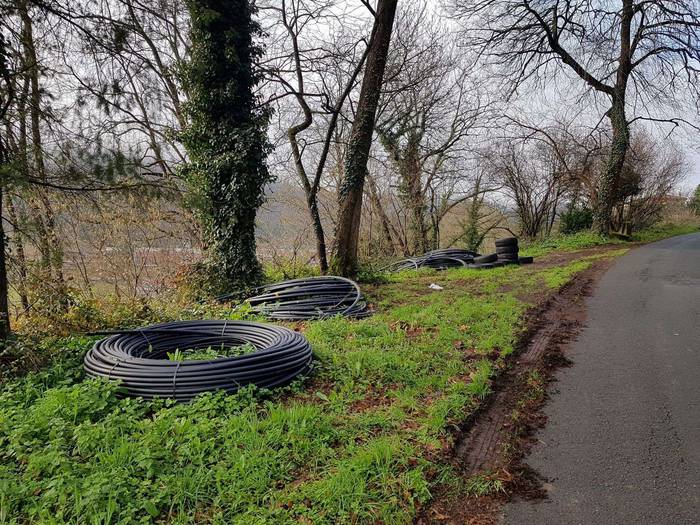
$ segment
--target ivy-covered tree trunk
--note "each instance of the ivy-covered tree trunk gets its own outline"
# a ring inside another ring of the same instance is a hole
[[[621,178],[626,156],[630,143],[630,133],[629,126],[626,116],[623,96],[619,95],[614,98],[608,114],[612,130],[612,143],[605,168],[598,181],[597,204],[594,215],[594,227],[600,233],[606,235],[610,232],[612,219],[612,212],[617,200],[618,186]]]
[[[410,131],[403,133],[398,133],[383,129],[377,129],[379,139],[390,157],[400,177],[399,196],[401,202],[407,213],[406,224],[406,230],[409,255],[421,255],[429,249],[428,228],[426,224],[426,215],[427,207],[422,181],[423,166],[420,157],[420,142],[423,134],[416,131]],[[433,234],[438,236],[438,232],[434,227]],[[405,144],[401,143],[405,137]]]
[[[358,103],[345,158],[343,178],[340,185],[338,198],[339,210],[335,233],[335,247],[330,269],[335,273],[346,276],[353,276],[357,271],[357,253],[364,184],[367,172],[367,165],[375,121],[377,107],[382,85],[397,4],[397,0],[378,0],[373,31]]]
[[[426,211],[427,207],[423,190],[422,177],[422,167],[420,159],[419,145],[416,138],[410,136],[404,157],[400,162],[401,184],[400,188],[402,201],[408,212],[407,225],[411,247],[411,255],[421,255],[429,249],[428,230],[426,223]],[[434,230],[435,235],[438,232]]]
[[[184,173],[191,185],[192,203],[202,222],[210,269],[218,287],[226,288],[246,286],[258,282],[263,275],[256,255],[255,221],[258,208],[263,203],[265,186],[271,179],[265,163],[269,147],[266,135],[268,112],[258,106],[254,90],[261,77],[256,65],[263,51],[254,39],[261,36],[261,28],[253,18],[255,6],[252,0],[186,0],[191,19],[191,58],[185,69],[183,79],[189,100],[185,108],[188,122],[182,138],[190,159]]]

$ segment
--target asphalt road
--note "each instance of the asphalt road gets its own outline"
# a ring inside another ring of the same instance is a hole
[[[504,511],[504,523],[529,525],[608,524],[700,524],[700,233],[666,240],[635,249],[617,261],[602,278],[588,302],[588,318],[584,330],[566,352],[575,364],[558,373],[552,398],[544,409],[550,421],[538,435],[539,440],[526,462],[547,479],[548,498],[539,502],[516,501],[507,505]]]

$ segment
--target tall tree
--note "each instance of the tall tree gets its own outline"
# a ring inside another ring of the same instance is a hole
[[[588,89],[606,100],[606,116],[612,129],[612,139],[606,164],[598,180],[597,203],[595,215],[597,228],[603,233],[608,233],[626,156],[630,145],[630,124],[641,119],[667,122],[675,126],[684,121],[681,117],[656,116],[652,109],[663,101],[676,102],[689,92],[697,97],[700,66],[700,15],[697,2],[690,0],[625,0],[610,2],[591,0],[544,1],[540,0],[455,0],[457,13],[464,24],[464,44],[476,48],[481,58],[500,67],[510,91],[514,92],[529,80],[536,79],[543,83],[562,73],[578,79]]]
[[[183,142],[191,159],[184,172],[192,186],[195,206],[203,223],[210,259],[210,267],[221,286],[244,286],[257,282],[263,275],[256,255],[255,222],[257,210],[264,200],[265,185],[271,180],[266,164],[268,145],[266,134],[268,112],[258,105],[254,90],[261,78],[257,65],[263,50],[254,40],[262,34],[258,23],[253,20],[256,5],[250,0],[187,0],[191,21],[191,58],[184,72],[184,86],[190,97],[185,107],[189,122],[183,134]]]
[[[339,210],[335,233],[335,240],[331,270],[342,275],[354,275],[357,270],[357,253],[364,184],[367,173],[367,165],[374,128],[376,115],[389,49],[398,0],[378,0],[372,34],[370,41],[358,104],[345,156],[343,177],[339,188],[338,197]]]
[[[59,232],[55,210],[43,184],[48,180],[47,162],[42,125],[47,118],[53,120],[49,113],[42,108],[43,94],[40,79],[42,72],[34,34],[34,22],[30,9],[31,5],[23,0],[16,3],[21,22],[21,39],[23,51],[23,66],[25,78],[25,92],[28,96],[29,132],[22,140],[29,138],[31,149],[30,160],[27,159],[24,149],[20,154],[27,169],[31,168],[34,177],[39,183],[32,190],[32,199],[36,204],[36,216],[40,218],[44,246],[46,247],[44,257],[48,263],[44,269],[60,296],[65,294],[65,281],[63,273],[63,248]]]
[[[338,15],[338,3],[332,0],[313,0],[309,2],[294,0],[269,0],[269,5],[260,8],[275,15],[265,33],[283,31],[278,40],[279,50],[274,49],[267,68],[276,93],[270,98],[279,104],[286,97],[294,98],[298,107],[298,117],[287,124],[285,135],[290,147],[294,169],[304,192],[316,243],[316,253],[321,272],[326,273],[328,269],[326,239],[318,198],[339,122],[344,118],[343,112],[354,89],[368,53],[364,35],[348,39],[345,33],[352,31],[353,25],[348,14]],[[283,106],[282,114],[289,109]]]
[[[2,219],[2,208],[4,188],[5,168],[9,166],[11,160],[5,138],[0,128],[0,340],[5,340],[10,332],[8,294],[8,283],[6,263],[6,248],[4,227]],[[16,95],[13,85],[13,81],[8,58],[8,48],[3,34],[0,31],[0,123],[4,118],[11,106]]]

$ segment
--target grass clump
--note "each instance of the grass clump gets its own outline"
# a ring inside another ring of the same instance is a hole
[[[466,491],[470,494],[478,496],[485,496],[501,492],[505,492],[505,487],[503,481],[494,475],[486,474],[479,474],[472,477],[466,481]]]

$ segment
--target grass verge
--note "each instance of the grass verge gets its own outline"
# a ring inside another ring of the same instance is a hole
[[[564,252],[575,251],[593,247],[614,244],[647,243],[671,237],[700,231],[700,228],[696,225],[665,223],[634,233],[628,240],[612,237],[606,237],[590,231],[584,231],[568,235],[561,235],[530,243],[521,250],[522,255],[540,257],[553,252]]]
[[[504,267],[488,271],[461,269],[438,273],[432,270],[408,271],[386,277],[386,282],[367,288],[378,313],[359,322],[336,318],[300,325],[314,347],[318,366],[313,376],[282,391],[268,392],[249,389],[232,396],[204,395],[187,405],[119,398],[115,384],[83,378],[81,360],[94,338],[73,337],[43,341],[46,351],[58,356],[50,367],[4,384],[0,396],[0,523],[207,523],[262,524],[409,523],[438,486],[466,486],[447,460],[453,443],[453,429],[481,405],[522,331],[522,314],[548,291],[555,290],[604,254],[596,254],[553,266]],[[490,487],[488,478],[467,481],[467,490],[478,493]],[[441,284],[443,291],[430,290],[430,283]]]

